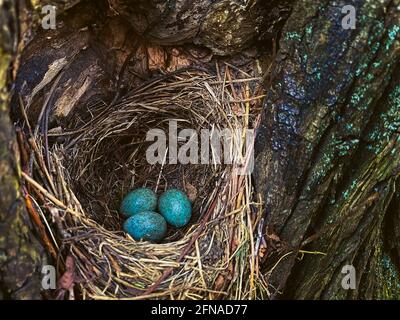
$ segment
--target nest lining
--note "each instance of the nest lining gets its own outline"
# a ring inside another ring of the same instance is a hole
[[[233,79],[227,67],[224,77],[211,75],[203,72],[182,72],[153,80],[125,96],[115,105],[99,104],[91,107],[90,111],[71,122],[67,138],[61,143],[54,143],[48,151],[50,170],[38,170],[33,179],[27,177],[29,183],[45,200],[35,199],[41,206],[40,210],[49,211],[55,221],[62,239],[61,249],[74,258],[76,272],[81,279],[80,290],[84,298],[107,299],[122,298],[131,299],[154,298],[187,299],[209,299],[224,298],[239,299],[265,297],[269,291],[266,282],[256,271],[255,242],[254,237],[260,218],[258,204],[253,202],[253,189],[250,176],[237,175],[237,167],[227,165],[171,165],[167,162],[160,165],[149,165],[145,157],[145,151],[150,143],[145,141],[146,132],[153,128],[167,129],[169,120],[176,120],[179,128],[240,128],[244,129],[255,127],[261,100],[258,94],[258,80],[237,72],[238,79]],[[122,198],[130,189],[143,186],[154,188],[159,193],[168,188],[177,187],[193,195],[194,214],[189,226],[179,230],[170,228],[167,238],[160,244],[137,242],[121,231],[123,219],[117,209]],[[239,141],[231,141],[235,148],[244,144],[245,132]],[[45,147],[40,137],[35,140],[40,150]],[[242,154],[241,162],[249,154]]]
[[[168,135],[168,127],[171,120],[178,124],[178,130],[185,128],[193,128],[197,131],[211,123],[217,124],[224,123],[219,114],[209,113],[210,97],[204,96],[204,92],[198,82],[201,78],[192,77],[189,81],[183,77],[176,77],[165,83],[153,83],[143,89],[136,90],[111,109],[105,104],[93,109],[88,121],[83,124],[86,129],[68,148],[66,163],[74,189],[83,206],[99,224],[112,231],[121,230],[122,217],[118,211],[121,200],[128,191],[138,187],[148,187],[160,193],[168,188],[178,188],[192,194],[194,210],[193,222],[198,221],[204,212],[208,196],[217,185],[221,174],[224,170],[223,165],[211,166],[196,164],[169,164],[168,152],[165,156],[165,163],[150,165],[145,157],[146,151],[152,142],[146,141],[146,133],[151,129],[161,130]],[[171,230],[166,242],[173,240],[185,233],[186,229]]]

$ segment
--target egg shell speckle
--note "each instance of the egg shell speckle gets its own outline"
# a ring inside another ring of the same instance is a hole
[[[146,188],[139,188],[128,193],[124,198],[121,204],[120,210],[123,215],[127,216],[131,216],[138,213],[145,211],[152,211],[156,210],[157,206],[157,196],[153,190]]]
[[[168,223],[175,227],[182,227],[186,225],[189,221],[191,217],[192,210],[190,201],[185,193],[177,189],[172,189],[165,192],[161,195],[159,199],[158,204],[159,211]]]
[[[125,221],[124,226],[124,230],[132,236],[136,241],[142,240],[154,242],[158,242],[162,240],[166,234],[167,228],[167,224],[164,218],[159,214],[155,212],[151,211],[145,211],[136,214],[130,217]]]

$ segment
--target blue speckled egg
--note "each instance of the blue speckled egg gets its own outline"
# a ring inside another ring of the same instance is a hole
[[[127,216],[131,216],[138,213],[145,211],[154,211],[157,206],[157,196],[153,190],[146,188],[139,188],[128,193],[124,198],[121,204],[120,210],[123,215]]]
[[[165,192],[161,195],[159,199],[158,204],[159,211],[166,221],[173,226],[178,227],[182,227],[186,225],[189,221],[191,217],[192,210],[190,201],[185,193],[177,189],[172,189]]]
[[[166,233],[167,229],[167,225],[165,219],[159,214],[155,212],[151,211],[143,211],[132,216],[127,219],[124,224],[124,230],[132,236],[136,240],[143,240],[147,241],[156,242],[161,241],[164,237]]]

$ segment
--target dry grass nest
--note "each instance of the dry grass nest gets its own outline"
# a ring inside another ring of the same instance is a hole
[[[36,130],[28,140],[33,157],[31,174],[23,173],[26,183],[28,208],[33,215],[37,214],[45,229],[42,234],[49,250],[64,265],[66,256],[70,259],[66,269],[74,273],[73,284],[82,298],[103,299],[141,299],[148,298],[171,299],[265,299],[269,292],[266,281],[258,270],[259,229],[262,211],[254,194],[250,175],[239,175],[238,171],[249,165],[252,148],[245,148],[246,130],[256,126],[261,105],[260,80],[227,65],[222,74],[212,74],[197,70],[184,70],[152,79],[110,104],[96,103],[74,117],[63,131],[53,129],[42,135]],[[172,187],[180,188],[190,195],[193,205],[193,217],[188,226],[181,229],[169,229],[166,239],[161,243],[138,242],[122,231],[123,218],[118,211],[121,199],[129,190],[144,186],[160,192]],[[186,128],[215,130],[227,128],[242,130],[242,134],[231,140],[232,149],[241,150],[241,166],[222,164],[169,164],[167,155],[161,164],[150,165],[146,160],[146,151],[151,142],[146,141],[146,132],[157,127],[167,132],[171,119],[177,122],[178,130]]]

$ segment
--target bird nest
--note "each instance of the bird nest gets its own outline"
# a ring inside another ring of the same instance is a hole
[[[251,131],[257,124],[261,98],[258,78],[252,78],[243,72],[230,72],[227,66],[223,75],[188,69],[157,77],[110,103],[97,103],[82,111],[69,122],[67,130],[52,129],[42,134],[31,131],[28,141],[31,154],[31,174],[22,173],[26,183],[26,199],[29,212],[44,222],[42,236],[51,254],[62,263],[67,256],[67,272],[73,273],[73,280],[59,286],[79,294],[82,298],[101,299],[140,299],[149,298],[172,299],[231,299],[266,298],[268,290],[262,275],[258,273],[257,255],[259,245],[257,238],[261,217],[258,201],[254,198],[251,177],[252,154]],[[122,198],[128,191],[140,187],[148,187],[160,193],[169,188],[179,188],[188,194],[193,206],[193,216],[188,226],[180,229],[170,228],[165,239],[160,243],[136,241],[122,231],[123,218],[118,209]],[[155,129],[168,135],[172,125],[176,125],[178,154],[187,141],[178,134],[184,129],[191,129],[198,133],[197,138],[198,143],[204,129],[211,134],[227,129],[237,133],[230,136],[228,147],[224,144],[224,155],[228,152],[232,159],[228,163],[218,156],[220,151],[211,143],[207,162],[201,163],[202,150],[197,162],[185,164],[171,161],[171,146],[168,140],[165,154],[160,154],[158,163],[150,163],[146,154],[154,141],[149,141],[148,132]]]

